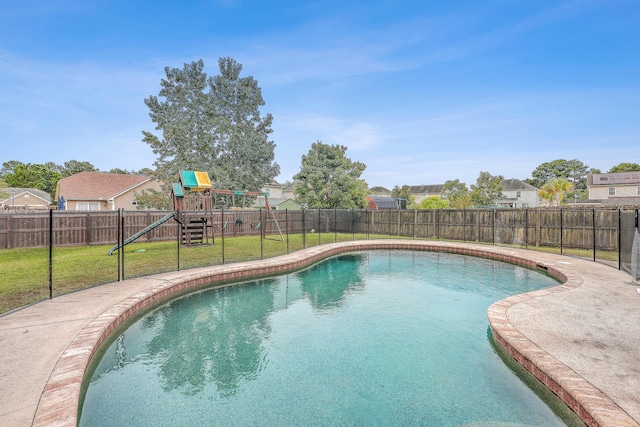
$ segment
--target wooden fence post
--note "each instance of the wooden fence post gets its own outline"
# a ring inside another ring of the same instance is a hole
[[[90,228],[91,218],[88,212],[83,216],[85,219],[85,223],[84,244],[88,246],[90,242]]]
[[[536,211],[535,228],[535,246],[538,247],[540,246],[541,236],[541,209],[537,207]]]

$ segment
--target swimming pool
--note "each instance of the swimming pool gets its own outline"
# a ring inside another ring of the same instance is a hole
[[[506,296],[558,284],[555,280],[536,272],[501,262],[449,254],[401,251],[374,251],[334,257],[298,273],[189,294],[145,315],[109,345],[94,371],[83,402],[80,425],[338,425],[451,425],[507,423],[533,425],[564,425],[552,411],[501,362],[487,337],[486,309],[491,303]]]

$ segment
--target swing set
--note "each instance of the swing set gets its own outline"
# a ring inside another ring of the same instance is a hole
[[[208,242],[208,229],[220,226],[222,231],[228,226],[228,221],[220,224],[214,224],[213,217],[202,216],[202,212],[212,212],[215,199],[217,195],[231,196],[233,205],[235,205],[235,196],[242,196],[244,201],[247,196],[256,197],[263,196],[265,200],[266,219],[261,217],[257,225],[249,224],[255,230],[259,230],[263,239],[278,240],[268,238],[266,234],[266,227],[262,224],[271,218],[280,237],[279,241],[284,241],[284,237],[274,213],[269,204],[267,194],[263,192],[213,189],[207,172],[191,171],[182,170],[180,174],[180,183],[172,183],[172,193],[173,209],[176,213],[175,218],[181,225],[184,244],[189,245],[196,243]],[[236,218],[235,222],[236,228],[243,227],[243,218]],[[212,238],[214,234],[212,229]]]

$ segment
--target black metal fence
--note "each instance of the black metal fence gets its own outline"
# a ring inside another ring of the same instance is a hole
[[[582,257],[607,264],[630,273],[632,266],[632,250],[638,212],[638,208],[594,209],[534,209],[404,210],[297,210],[293,211],[229,210],[175,212],[168,220],[166,211],[62,212],[0,214],[0,313],[56,295],[105,283],[163,272],[278,256],[315,245],[338,241],[377,238],[398,238],[448,240],[516,247]],[[132,243],[128,241],[143,231]]]

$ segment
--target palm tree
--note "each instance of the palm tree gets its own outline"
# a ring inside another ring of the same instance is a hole
[[[552,204],[556,206],[561,204],[566,194],[573,190],[573,185],[570,181],[565,178],[554,178],[543,185],[543,187],[539,190],[539,194],[541,198],[548,201]]]

